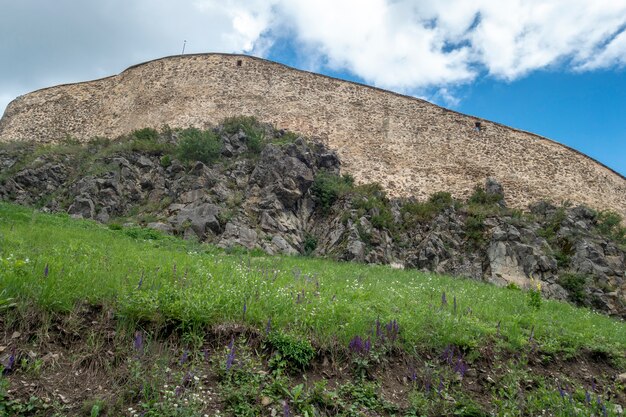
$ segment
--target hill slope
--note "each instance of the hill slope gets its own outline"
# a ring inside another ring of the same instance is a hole
[[[377,184],[354,185],[349,176],[340,176],[340,160],[321,143],[310,142],[290,132],[279,131],[248,118],[232,118],[209,130],[188,129],[158,133],[147,128],[115,141],[101,139],[81,144],[70,142],[52,146],[17,143],[0,144],[0,199],[113,224],[134,223],[187,238],[214,243],[222,247],[244,246],[274,254],[311,254],[339,259],[427,270],[524,288],[531,286],[530,277],[541,281],[543,296],[571,301],[626,318],[626,232],[615,213],[598,213],[585,207],[553,206],[540,201],[527,213],[505,207],[501,199],[509,192],[492,180],[475,190],[468,201],[456,201],[447,193],[436,193],[423,203],[410,199],[389,199]]]
[[[456,197],[468,197],[476,183],[483,183],[486,177],[495,177],[507,190],[507,204],[520,208],[541,199],[582,203],[599,210],[611,209],[626,217],[626,179],[590,158],[562,145],[541,137],[484,120],[477,132],[475,118],[450,111],[424,101],[361,85],[297,70],[261,59],[238,55],[204,54],[200,55],[169,57],[134,66],[116,76],[89,82],[55,87],[34,92],[18,98],[9,105],[0,123],[0,140],[56,141],[68,135],[84,140],[97,136],[114,137],[147,126],[204,127],[230,116],[245,114],[312,137],[318,137],[339,154],[347,172],[353,174],[358,182],[378,182],[392,195],[426,197],[437,191],[449,191]]]
[[[390,416],[424,416],[620,415],[624,401],[626,324],[568,304],[540,299],[527,292],[417,272],[294,257],[253,256],[242,251],[227,254],[211,246],[188,242],[137,228],[112,229],[87,221],[80,221],[0,203],[0,364],[0,411],[1,415],[56,416],[178,416],[229,415]]]

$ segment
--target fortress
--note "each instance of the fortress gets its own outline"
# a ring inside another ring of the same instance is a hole
[[[11,102],[0,122],[0,141],[21,140],[44,142],[54,142],[69,136],[85,141],[97,136],[113,138],[143,127],[208,127],[230,116],[253,115],[262,121],[321,140],[339,153],[345,172],[351,173],[358,182],[379,182],[393,196],[413,196],[423,199],[438,191],[448,191],[458,198],[468,197],[476,184],[482,184],[488,176],[495,178],[504,186],[507,202],[511,207],[526,208],[528,204],[543,199],[585,204],[596,209],[611,209],[626,217],[626,178],[580,152],[540,136],[448,110],[425,101],[375,88],[294,69],[274,62],[242,55],[201,54],[168,57],[133,66],[118,75],[94,81],[51,87],[24,95]]]

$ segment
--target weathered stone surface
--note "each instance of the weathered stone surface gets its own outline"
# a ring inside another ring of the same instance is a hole
[[[314,255],[359,262],[398,265],[506,285],[512,283],[526,289],[531,277],[540,280],[544,296],[559,299],[569,299],[614,315],[626,317],[626,252],[617,244],[596,231],[597,214],[582,207],[569,208],[543,204],[534,205],[530,214],[516,215],[502,207],[490,207],[481,227],[480,239],[474,242],[467,232],[468,209],[452,205],[429,219],[409,226],[403,223],[403,200],[392,200],[387,203],[393,231],[381,226],[379,205],[358,205],[348,196],[340,198],[328,211],[320,210],[309,188],[320,168],[339,173],[339,162],[332,152],[320,145],[298,141],[292,145],[270,146],[254,159],[242,153],[214,165],[194,164],[190,170],[178,169],[161,168],[158,156],[133,151],[97,162],[112,168],[95,175],[84,175],[70,158],[53,154],[47,155],[8,176],[0,185],[0,198],[26,204],[44,201],[46,211],[67,211],[74,216],[106,222],[134,213],[140,213],[130,224],[139,224],[186,238],[211,242],[223,247],[242,246],[251,249],[259,248],[271,253],[295,254],[304,251],[306,240],[309,252],[314,241]],[[228,139],[240,149],[246,138],[239,133]],[[567,279],[582,286],[573,298]],[[5,151],[3,158],[12,159]]]
[[[92,200],[87,198],[77,197],[72,205],[68,208],[68,214],[82,218],[91,219],[95,217],[95,206]]]
[[[507,191],[506,202],[508,206],[524,209],[529,203],[544,199],[582,203],[599,210],[612,209],[626,217],[626,178],[574,150],[539,136],[483,120],[479,132],[475,131],[476,118],[442,108],[425,101],[361,85],[297,70],[261,59],[241,55],[205,54],[168,57],[134,66],[119,75],[94,81],[43,89],[20,97],[9,104],[0,122],[0,140],[56,141],[68,135],[83,140],[98,136],[114,137],[147,127],[160,128],[164,123],[174,128],[201,127],[233,115],[254,115],[261,120],[323,141],[341,157],[345,172],[352,173],[358,182],[378,182],[393,196],[413,196],[423,199],[438,191],[448,190],[457,198],[467,198],[474,187],[489,177],[496,177]],[[229,141],[235,151],[236,140]]]

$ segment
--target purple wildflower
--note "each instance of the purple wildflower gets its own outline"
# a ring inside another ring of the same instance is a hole
[[[138,290],[141,289],[143,282],[144,277],[144,273],[143,270],[139,281],[138,284],[137,288]]]
[[[182,355],[179,362],[181,366],[187,362],[189,356],[189,352],[186,350],[185,350]]]
[[[399,331],[399,326],[396,320],[394,319],[385,325],[386,335],[386,336],[391,342],[395,342],[397,338]]]
[[[370,352],[371,348],[371,339],[372,338],[368,337],[364,344],[364,350],[366,354]]]
[[[444,390],[444,385],[442,377],[440,377],[439,386],[438,384],[437,392],[439,395],[439,396],[443,398],[442,394],[443,388]]]
[[[380,318],[379,316],[376,321],[376,336],[377,338],[381,338],[382,334]]]
[[[454,369],[455,372],[458,372],[461,377],[464,377],[466,372],[467,372],[468,368],[467,364],[463,361],[462,357],[459,357]]]
[[[441,301],[441,305],[442,307],[446,307],[447,305],[447,300],[445,291],[442,292]]]
[[[564,399],[566,394],[562,387],[559,384],[558,389],[559,393],[562,399]]]
[[[44,277],[47,278],[49,274],[49,266],[47,262],[44,269]]]
[[[283,413],[284,417],[289,417],[290,415],[290,409],[287,401],[285,399],[283,402]]]
[[[242,320],[245,321],[245,318],[247,310],[247,304],[246,300],[244,300],[243,309]]]
[[[136,331],[135,333],[134,342],[134,349],[139,352],[142,352],[143,350],[143,337],[141,332],[140,331]]]
[[[589,392],[587,391],[585,391],[585,401],[587,405],[590,405],[591,403],[591,396]]]
[[[271,318],[269,318],[266,325],[265,329],[265,333],[268,334],[271,332]]]
[[[415,369],[411,366],[409,369],[409,380],[414,383],[416,382],[417,378],[417,374]]]
[[[444,350],[442,353],[441,357],[448,365],[452,365],[454,362],[455,353],[455,349],[453,345],[448,345]]]
[[[226,370],[229,371],[232,367],[234,361],[235,355],[234,337],[233,337],[229,345],[229,353],[227,356],[226,366]]]
[[[204,348],[203,352],[204,360],[207,361],[208,361],[209,357],[209,353],[207,348]]]
[[[349,348],[353,353],[362,354],[364,350],[364,346],[361,337],[357,335],[349,342]]]
[[[12,353],[9,357],[8,360],[4,369],[4,373],[8,373],[13,370],[16,360],[15,348],[12,349]]]
[[[608,414],[605,404],[602,404],[602,409],[603,417],[607,417],[608,415]]]
[[[427,394],[430,394],[432,383],[431,375],[432,374],[428,373],[424,381],[424,389]]]

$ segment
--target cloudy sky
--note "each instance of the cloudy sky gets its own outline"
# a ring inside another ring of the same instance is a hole
[[[624,175],[626,170],[626,0],[211,0],[0,0],[0,113],[15,96],[50,85],[87,80],[118,73],[130,65],[150,59],[181,53],[186,40],[185,53],[210,52],[245,52],[291,65],[420,97],[451,108],[547,136],[589,154]]]

